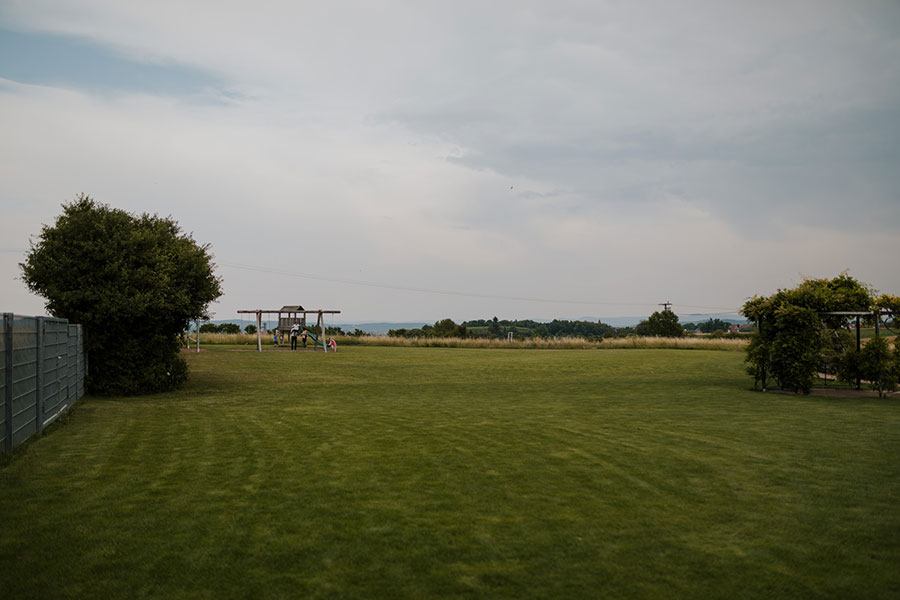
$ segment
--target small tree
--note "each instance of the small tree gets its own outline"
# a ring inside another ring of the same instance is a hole
[[[251,324],[247,324],[244,329],[245,333],[249,334],[253,334],[257,333],[257,329],[256,325]]]
[[[84,325],[84,348],[90,361],[86,385],[92,393],[117,394],[148,393],[167,390],[179,385],[187,379],[186,363],[179,355],[179,337],[192,320],[206,317],[208,304],[221,295],[220,281],[214,274],[209,245],[199,245],[188,235],[183,234],[175,220],[144,214],[137,216],[96,202],[82,194],[71,203],[63,205],[63,212],[52,226],[44,225],[21,265],[23,280],[30,290],[46,298],[48,313]]]
[[[498,318],[495,315],[488,325],[488,332],[491,336],[498,337],[501,332]]]
[[[647,336],[676,337],[682,337],[684,334],[684,329],[679,323],[677,315],[670,310],[656,311],[646,320],[640,322],[634,329],[635,334]]]
[[[878,392],[879,397],[884,397],[888,393],[897,389],[898,377],[900,369],[900,353],[897,349],[893,352],[884,337],[876,336],[868,341],[859,352],[847,353],[854,358],[848,361],[852,368],[841,373],[849,382],[858,377],[867,382],[870,387]]]

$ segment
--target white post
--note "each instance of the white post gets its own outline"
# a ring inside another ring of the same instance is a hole
[[[257,339],[258,352],[262,352],[261,331],[261,312],[258,308],[256,315]]]
[[[326,338],[325,325],[322,311],[320,310],[318,313],[318,321],[320,326],[321,338],[323,345],[323,351],[327,353],[327,342]]]

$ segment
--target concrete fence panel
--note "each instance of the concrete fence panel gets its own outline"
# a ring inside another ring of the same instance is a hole
[[[8,344],[8,338],[7,333],[11,325],[11,319],[12,315],[7,314],[3,314],[0,323],[0,452],[7,450],[11,443],[8,444],[7,435],[7,422],[9,421],[7,396],[6,389],[7,373],[10,368],[8,364],[9,353],[7,348]]]
[[[37,430],[36,405],[38,397],[37,390],[37,349],[38,343],[37,326],[38,322],[35,317],[14,316],[12,332],[12,365],[11,388],[12,421],[10,434],[13,448],[38,431]]]
[[[32,435],[41,433],[43,429],[67,410],[83,395],[86,363],[84,358],[82,326],[69,324],[67,320],[47,317],[27,317],[4,312],[0,340],[0,401],[2,408],[0,420],[0,451],[9,451]]]
[[[68,407],[69,401],[68,387],[63,384],[69,358],[68,325],[67,321],[62,319],[42,318],[41,339],[42,337],[41,354],[43,366],[40,374],[43,393],[41,398],[39,431]]]

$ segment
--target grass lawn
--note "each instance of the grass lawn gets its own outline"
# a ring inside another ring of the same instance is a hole
[[[900,597],[900,404],[895,400],[818,398],[749,392],[740,352],[685,350],[519,350],[347,347],[337,354],[242,351],[216,347],[189,357],[193,379],[181,392],[144,398],[85,398],[65,425],[33,443],[0,472],[0,595],[5,598],[424,598],[431,597],[600,598],[895,598]]]

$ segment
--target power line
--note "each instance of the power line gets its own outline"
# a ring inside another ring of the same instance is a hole
[[[220,266],[249,271],[321,281],[366,287],[399,291],[450,296],[543,303],[555,304],[621,306],[646,307],[654,303],[627,302],[609,301],[566,300],[465,292],[395,285],[363,280],[326,277],[316,274],[295,272],[238,263],[216,263]],[[689,308],[696,309],[726,311],[716,314],[730,314],[738,311],[732,308],[703,306],[679,303],[679,305]]]

